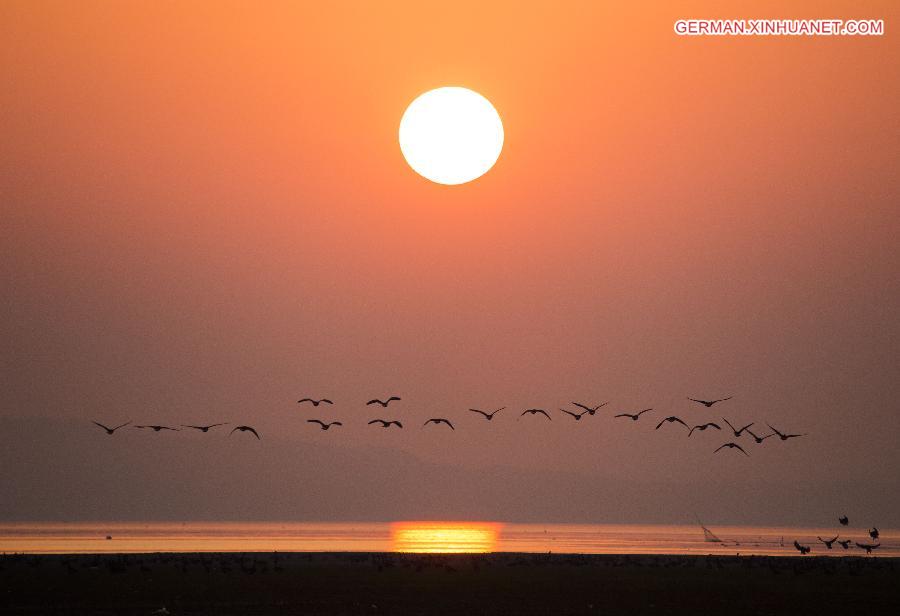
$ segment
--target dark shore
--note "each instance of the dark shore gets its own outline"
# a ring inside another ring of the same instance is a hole
[[[422,555],[347,553],[228,553],[111,555],[0,555],[0,611],[4,614],[206,614],[212,615],[409,614],[731,614],[900,614],[900,559],[865,557],[646,556],[514,554],[468,555]]]

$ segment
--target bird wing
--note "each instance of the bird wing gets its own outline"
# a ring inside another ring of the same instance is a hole
[[[455,430],[454,426],[452,424],[449,420],[445,419],[440,419],[439,421],[446,424],[447,425],[452,429]]]
[[[549,419],[552,420],[552,419],[547,412],[541,409],[540,409],[535,412],[538,412],[542,414]]]
[[[700,427],[701,426],[695,426],[691,428],[690,427],[689,433],[689,437],[692,435],[693,431]]]
[[[581,408],[586,411],[591,411],[595,410],[583,404],[576,402],[573,401],[572,404],[576,406]],[[569,411],[564,411],[567,412]]]
[[[750,422],[752,423],[748,424],[740,429],[738,432],[742,432],[750,427],[754,425],[754,422]]]
[[[687,399],[698,403],[705,404],[706,404],[706,401],[692,398],[688,397]]]
[[[314,404],[317,402],[315,401],[310,398],[304,398],[300,400],[298,400],[298,403],[310,402]]]
[[[736,431],[734,427],[727,419],[723,417],[723,421],[733,430],[731,431]]]
[[[342,426],[343,424],[339,421],[333,421],[335,422],[330,422],[332,423],[328,425],[335,425]]]
[[[325,425],[323,421],[316,419],[311,419],[307,420],[307,423],[316,423],[322,426],[323,427],[325,427]]]
[[[721,430],[721,428],[718,424],[710,422],[705,425],[708,427],[713,427],[717,429],[717,430]]]
[[[683,425],[687,428],[689,428],[685,422],[679,418],[672,416],[674,417],[670,418],[670,421],[677,422]]]
[[[245,430],[250,432],[254,434],[258,440],[261,440],[259,435],[255,429],[251,427],[247,426],[246,428],[245,426]]]
[[[126,422],[113,428],[113,431],[117,430],[122,427],[129,425],[131,422],[132,421],[127,421],[129,422]]]
[[[91,422],[109,432],[110,428],[102,424],[95,421],[93,421]]]
[[[476,409],[471,409],[470,407],[469,411],[478,413],[482,415],[487,418],[488,416],[489,418],[489,414],[483,411]]]
[[[564,409],[558,409],[561,411],[567,414],[568,414],[574,418],[577,418],[581,416],[577,414]],[[582,405],[577,405],[580,406]]]
[[[382,423],[382,424],[386,423],[385,420],[378,419],[374,419],[370,421],[369,421],[367,425],[369,425],[377,423]]]
[[[330,405],[333,405],[333,402],[329,399],[324,399],[320,400],[320,403],[326,403]]]
[[[766,424],[773,432],[775,434],[782,436],[783,434],[766,422]]]
[[[392,422],[389,423],[393,423],[396,424],[399,428],[403,428],[403,426],[401,422],[396,420]]]
[[[385,404],[380,400],[376,399],[372,399],[366,403],[366,405],[370,405],[378,403],[379,404]]]
[[[645,409],[637,413],[637,415],[638,417],[644,413],[654,410],[651,408],[647,408],[649,409]]]
[[[662,425],[668,421],[668,419],[662,419],[657,425],[655,429],[657,429],[658,430]]]
[[[733,396],[730,396],[725,398],[712,401],[714,403],[716,403],[729,400],[733,398]]]
[[[614,416],[614,418],[624,417],[628,417],[632,418],[636,416],[625,413],[622,413]]]
[[[749,457],[749,455],[741,446],[736,444],[732,444],[733,447],[736,448],[741,451],[744,455]]]
[[[713,452],[716,453],[722,449],[734,444],[727,443],[722,445]]]
[[[387,401],[388,403],[392,401],[400,401],[401,399],[400,397],[396,396],[390,396]]]
[[[201,430],[204,428],[201,426],[189,425],[181,424],[182,427],[186,427],[196,429]]]

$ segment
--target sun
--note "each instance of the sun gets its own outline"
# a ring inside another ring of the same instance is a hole
[[[503,147],[504,131],[500,117],[493,105],[481,94],[462,87],[442,87],[423,93],[412,101],[401,118],[399,130],[400,148],[407,162],[416,172],[435,183],[453,185],[469,182],[485,174],[496,162]]]

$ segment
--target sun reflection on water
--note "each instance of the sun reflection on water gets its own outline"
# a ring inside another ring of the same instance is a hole
[[[396,552],[419,553],[485,553],[494,551],[502,524],[491,522],[396,522],[391,525],[391,536],[392,550]]]

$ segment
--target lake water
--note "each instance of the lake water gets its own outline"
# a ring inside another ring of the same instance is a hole
[[[817,540],[817,536],[829,539],[840,532],[841,538],[863,543],[872,543],[865,529],[711,526],[710,530],[724,543],[707,543],[699,526],[547,524],[529,524],[486,522],[408,522],[391,523],[304,523],[287,522],[221,523],[217,522],[159,523],[110,522],[101,523],[0,523],[0,553],[256,552],[345,552],[533,552],[623,554],[720,554],[799,555],[792,543],[796,539],[812,548],[812,555],[865,555],[853,543],[847,551],[837,544],[830,550]],[[900,531],[881,528],[880,547],[874,553],[880,556],[900,556]]]

